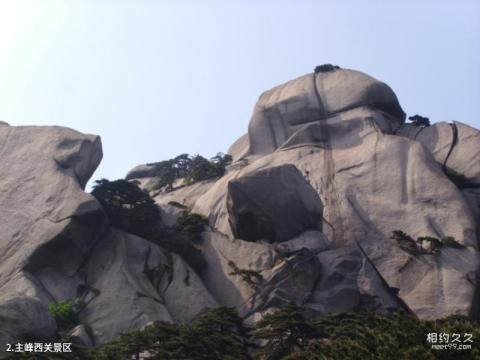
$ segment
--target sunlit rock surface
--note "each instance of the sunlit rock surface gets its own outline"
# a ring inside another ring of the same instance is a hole
[[[164,227],[173,227],[185,208],[208,217],[209,225],[196,247],[202,252],[208,266],[198,274],[179,255],[173,254],[155,243],[110,226],[98,201],[82,190],[102,158],[100,138],[59,127],[14,127],[0,122],[0,343],[54,338],[58,330],[47,306],[64,299],[82,300],[84,308],[79,313],[80,324],[69,332],[76,342],[90,347],[114,339],[123,332],[142,328],[153,321],[187,322],[209,307],[234,306],[248,322],[255,322],[265,313],[292,301],[304,306],[312,317],[353,310],[387,311],[400,308],[424,318],[439,318],[456,314],[478,318],[477,302],[479,257],[478,234],[480,227],[480,131],[458,122],[421,126],[405,123],[405,115],[391,87],[363,73],[326,66],[263,93],[255,106],[247,132],[228,149],[234,160],[222,177],[185,186],[176,182],[173,191],[150,191],[159,208]],[[424,251],[416,254],[404,251],[390,235],[399,229],[413,237],[454,237],[459,246],[444,246],[434,253]],[[156,165],[139,165],[126,176],[148,192],[156,181]]]

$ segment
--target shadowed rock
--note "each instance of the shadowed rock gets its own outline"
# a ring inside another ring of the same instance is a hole
[[[228,182],[228,194],[227,205],[232,233],[238,238],[250,241],[254,241],[262,239],[272,242],[281,242],[289,239],[308,229],[321,229],[321,223],[323,207],[320,198],[304,178],[301,172],[294,165],[286,165],[262,170]]]

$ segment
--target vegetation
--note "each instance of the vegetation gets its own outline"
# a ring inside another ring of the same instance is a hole
[[[59,329],[61,330],[67,330],[72,327],[78,324],[77,310],[73,301],[67,299],[54,303],[50,304],[48,309],[50,314],[55,320]]]
[[[226,166],[232,161],[232,157],[227,154],[219,153],[209,160],[199,155],[191,156],[187,154],[182,154],[172,159],[155,163],[147,164],[155,167],[154,175],[156,180],[153,190],[173,191],[175,180],[184,179],[184,184],[192,184],[201,181],[224,176]]]
[[[426,254],[426,250],[416,243],[414,239],[400,230],[396,230],[392,232],[392,236],[390,238],[396,241],[397,245],[403,250],[413,255]]]
[[[92,195],[99,201],[106,213],[111,224],[116,227],[145,238],[147,239],[158,238],[160,231],[160,214],[157,206],[149,195],[141,190],[138,185],[122,179],[114,181],[110,181],[105,179],[95,181],[93,188]]]
[[[95,182],[92,193],[102,205],[112,225],[126,231],[144,238],[159,245],[164,248],[181,256],[196,272],[201,272],[206,266],[206,262],[201,251],[194,247],[193,242],[199,241],[201,224],[205,224],[204,218],[199,215],[189,213],[181,218],[181,223],[174,229],[161,228],[160,215],[159,209],[151,197],[140,189],[138,185],[125,180],[109,181],[104,179]]]
[[[176,224],[176,229],[183,235],[187,237],[187,239],[196,244],[201,243],[202,239],[201,234],[205,229],[208,224],[208,219],[204,216],[196,213],[192,213],[186,209],[178,218]]]
[[[398,312],[385,315],[368,313],[351,313],[324,317],[310,323],[318,330],[304,348],[283,358],[289,360],[312,359],[467,359],[478,359],[480,355],[480,346],[473,341],[471,350],[434,350],[427,341],[428,334],[450,334],[450,342],[452,334],[461,334],[463,340],[465,334],[472,334],[474,340],[480,336],[480,328],[479,324],[460,317],[455,317],[434,321],[423,321],[404,313]]]
[[[314,72],[317,73],[321,73],[333,71],[339,69],[340,69],[340,67],[335,65],[329,64],[323,64],[315,67]]]
[[[121,335],[120,338],[86,354],[85,359],[107,360],[130,359],[137,359],[142,352],[146,354],[145,359],[181,359],[204,360],[229,359],[234,360],[251,359],[247,351],[252,345],[249,341],[249,329],[243,325],[242,321],[234,309],[222,307],[208,310],[188,324],[173,324],[162,322],[157,322],[142,331],[137,331]]]
[[[429,118],[421,116],[417,114],[413,116],[411,116],[408,118],[411,122],[412,125],[417,126],[423,127],[430,126],[430,122]]]
[[[236,359],[285,360],[302,360],[385,359],[480,359],[480,323],[458,316],[432,321],[420,320],[415,317],[402,312],[394,312],[386,314],[378,314],[370,312],[359,312],[325,316],[315,320],[308,320],[304,317],[305,309],[291,303],[273,312],[264,316],[253,329],[245,326],[234,309],[222,307],[206,311],[188,324],[172,324],[164,322],[156,322],[142,330],[123,334],[118,339],[97,348],[89,350],[76,348],[74,354],[62,354],[61,358],[54,355],[45,358],[55,359],[59,358],[68,359],[107,360],[139,359],[141,353],[144,359],[161,359],[170,360],[187,359],[194,360],[215,359],[232,360]],[[443,333],[450,337],[448,343],[454,344],[454,334],[458,335],[460,343],[471,345],[471,349],[458,350],[450,349],[437,350],[432,348],[432,342],[428,342],[429,334],[434,334],[439,339]],[[18,354],[17,358],[29,358],[24,354]]]
[[[233,261],[229,260],[228,263],[229,267],[232,268],[233,271],[229,273],[229,275],[234,276],[240,276],[242,280],[243,281],[253,289],[256,289],[259,283],[259,282],[263,281],[263,277],[262,276],[258,271],[245,269],[240,269]]]
[[[295,351],[303,351],[308,344],[309,340],[315,338],[318,331],[316,327],[312,323],[305,320],[302,314],[302,310],[292,302],[275,312],[265,315],[263,319],[258,322],[254,334],[255,339],[260,340],[264,345],[256,351],[255,358],[272,360],[277,359],[281,359]]]
[[[403,250],[413,255],[426,254],[435,254],[440,252],[443,247],[450,247],[460,249],[466,247],[457,241],[451,236],[447,236],[440,239],[431,236],[419,237],[415,240],[410,236],[406,234],[400,230],[394,230],[390,238],[396,241],[398,246]]]

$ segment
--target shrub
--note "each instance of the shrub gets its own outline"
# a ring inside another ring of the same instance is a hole
[[[192,213],[188,211],[184,211],[178,218],[176,224],[176,228],[181,234],[185,235],[188,239],[194,243],[201,243],[202,239],[201,234],[205,229],[209,222],[207,218],[202,215],[196,213]]]
[[[78,324],[78,320],[77,313],[74,302],[71,300],[65,299],[67,300],[62,300],[57,303],[50,304],[48,309],[50,314],[56,321],[58,326],[61,330],[65,330]]]
[[[194,247],[191,240],[184,234],[177,231],[169,231],[160,227],[160,213],[158,207],[148,194],[142,191],[137,185],[124,180],[110,181],[104,179],[97,181],[92,193],[99,201],[102,205],[112,225],[131,233],[135,234],[155,243],[169,251],[173,252],[179,255],[194,269],[200,273],[206,266],[206,262],[201,251]],[[199,220],[197,218],[197,223],[190,224],[190,227],[186,226],[189,231],[197,230]],[[191,216],[184,220],[187,224],[192,223]],[[191,236],[196,235],[193,232]]]
[[[189,239],[178,235],[178,233],[169,234],[168,231],[158,242],[158,244],[167,250],[177,254],[183,258],[197,273],[201,274],[205,270],[207,263],[203,255],[202,251],[196,248]]]
[[[112,225],[131,233],[138,235],[147,239],[151,239],[157,237],[160,231],[160,213],[157,206],[148,194],[144,192],[135,184],[125,180],[110,181],[105,179],[95,181],[92,193],[102,205]]]
[[[411,237],[400,230],[394,230],[392,233],[391,239],[395,240],[398,246],[403,250],[413,255],[424,254],[426,253],[426,251],[414,241]]]
[[[275,312],[265,315],[263,319],[258,322],[254,334],[255,338],[263,342],[263,345],[255,354],[257,358],[264,359],[280,359],[292,352],[298,350],[303,350],[307,344],[309,339],[313,338],[318,330],[313,326],[311,322],[305,320],[302,314],[302,310],[294,303],[290,303]]]
[[[219,153],[209,160],[199,155],[191,156],[187,154],[182,154],[172,159],[155,163],[147,164],[155,167],[154,175],[156,179],[152,189],[159,190],[170,191],[174,189],[173,185],[175,180],[183,178],[185,185],[190,185],[196,182],[224,176],[226,166],[232,161],[232,157],[227,154]]]
[[[164,322],[156,322],[152,325],[148,326],[142,331],[136,331],[121,335],[119,339],[92,350],[85,358],[89,359],[108,360],[139,358],[141,352],[148,352],[144,359],[188,359],[197,360],[250,359],[247,350],[251,345],[248,340],[248,331],[235,309],[221,307],[215,309],[211,309],[200,315],[189,324],[172,324]]]
[[[189,323],[181,324],[172,324],[164,322],[156,322],[143,330],[122,334],[118,339],[86,352],[81,350],[81,359],[111,360],[122,359],[139,359],[142,352],[145,359],[189,359],[194,360],[215,359],[251,359],[252,340],[259,342],[257,349],[253,354],[257,359],[272,360],[297,360],[316,359],[320,360],[369,359],[480,359],[480,327],[478,323],[458,316],[432,321],[422,320],[402,312],[383,314],[368,312],[347,313],[323,316],[315,320],[307,320],[303,315],[305,310],[291,302],[274,312],[266,315],[255,326],[252,339],[251,329],[245,326],[235,310],[223,307],[208,310]],[[427,341],[427,334],[460,334],[463,340],[466,334],[472,334],[471,350],[434,350]]]
[[[465,248],[465,246],[456,241],[454,237],[450,236],[446,236],[448,237],[443,237],[441,240],[442,244],[445,246],[461,249],[459,248]]]
[[[445,246],[460,249],[465,247],[465,246],[456,241],[454,237],[450,236],[443,237],[442,239],[435,238],[430,236],[418,237],[416,241],[411,237],[400,230],[396,230],[392,232],[391,239],[395,240],[401,249],[414,255],[423,254],[435,254],[440,252],[441,248]],[[422,245],[426,243],[427,249]]]
[[[255,290],[257,287],[258,283],[259,283],[264,280],[262,275],[258,271],[245,269],[240,269],[233,261],[229,260],[228,263],[229,266],[233,271],[229,273],[229,275],[234,276],[240,276],[242,280],[243,281],[253,289]]]
[[[427,127],[425,126],[430,126],[430,122],[429,118],[421,116],[417,114],[413,116],[411,116],[407,119],[410,120],[412,125],[416,126]]]

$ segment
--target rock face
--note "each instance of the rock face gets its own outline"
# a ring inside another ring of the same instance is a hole
[[[351,70],[335,69],[331,71],[308,74],[278,86],[263,93],[255,106],[254,112],[249,127],[249,134],[250,154],[266,154],[274,151],[287,141],[298,128],[308,123],[329,119],[343,112],[360,107],[374,107],[387,113],[392,117],[392,121],[403,123],[405,115],[398,102],[396,95],[387,85],[365,74]]]
[[[316,229],[321,230],[321,220],[323,209],[321,201],[314,189],[309,185],[299,170],[293,165],[282,166],[265,169],[243,177],[231,180],[228,184],[227,207],[231,228],[235,237],[250,241],[254,241],[263,239],[272,242],[280,242],[290,239],[308,229]]]
[[[59,330],[47,307],[65,298],[77,301],[80,324],[68,332],[78,343],[87,346],[102,344],[123,332],[141,328],[153,321],[186,322],[210,306],[234,306],[247,321],[256,322],[263,314],[292,301],[304,306],[312,317],[353,310],[388,311],[399,307],[422,318],[439,318],[456,314],[479,318],[477,305],[479,259],[477,234],[480,229],[480,132],[459,122],[419,126],[404,123],[405,115],[389,86],[360,72],[320,66],[317,72],[300,77],[263,93],[254,109],[248,132],[228,149],[234,160],[223,177],[153,194],[165,227],[173,227],[185,208],[208,217],[209,227],[195,247],[201,250],[208,266],[197,274],[183,258],[150,241],[109,226],[99,202],[82,190],[102,157],[100,138],[59,127],[13,127],[0,122],[0,343],[53,339]],[[407,251],[390,235],[398,229],[413,237],[455,238],[457,246],[444,245],[436,251]],[[126,175],[146,190],[156,181],[154,167],[143,164]]]
[[[79,343],[85,345],[96,345],[112,339],[122,332],[141,328],[151,321],[188,321],[206,308],[217,306],[217,302],[205,288],[198,276],[182,259],[139,237],[108,227],[103,210],[95,198],[82,190],[101,160],[102,154],[100,138],[59,127],[16,127],[0,124],[1,169],[0,186],[0,303],[0,344],[11,343],[56,340],[58,328],[48,309],[49,305],[67,299],[83,305],[79,306],[80,325],[70,331],[70,335]]]
[[[202,310],[218,305],[205,289],[195,272],[176,255],[169,254],[156,245],[134,235],[113,228],[97,246],[85,267],[87,287],[85,293],[91,293],[91,298],[84,310],[80,314],[81,322],[90,325],[96,344],[112,340],[122,332],[135,330],[143,327],[153,321],[189,321]]]
[[[280,231],[286,244],[302,244],[288,247],[271,244],[278,254],[304,249],[319,254],[318,279],[313,288],[304,291],[305,304],[315,313],[345,311],[362,308],[384,309],[401,307],[424,318],[435,318],[453,314],[477,316],[475,306],[476,280],[479,261],[477,245],[478,215],[478,197],[475,187],[463,187],[456,179],[467,179],[469,184],[476,184],[476,169],[480,159],[478,152],[480,142],[475,130],[459,123],[422,127],[403,125],[405,116],[394,94],[388,86],[360,73],[348,70],[336,70],[323,74],[310,74],[265,92],[255,107],[249,127],[248,144],[243,136],[228,150],[238,161],[231,166],[229,171],[201,194],[190,199],[189,206],[195,211],[209,217],[211,226],[231,239],[238,237],[249,240],[274,238],[273,230],[289,224],[289,216],[283,216],[282,225],[270,225],[261,206],[277,210],[289,196],[269,196],[271,188],[276,188],[275,180],[267,181],[271,186],[251,185],[255,192],[238,185],[280,167],[295,166],[318,195],[323,206],[323,234],[317,240],[294,240],[299,232]],[[393,230],[402,230],[414,238],[428,236],[439,238],[453,236],[463,247],[443,247],[439,253],[418,255],[407,253],[391,237]],[[186,203],[182,198],[189,190],[185,188],[175,192],[158,195],[156,200],[161,204],[165,198]],[[238,213],[240,208],[252,215],[243,228],[260,235],[242,234]],[[452,128],[456,128],[457,136],[452,150]],[[291,211],[292,221],[305,231]],[[463,150],[469,153],[462,158]],[[253,261],[255,254],[247,258]],[[452,172],[460,176],[452,177]]]
[[[87,255],[95,239],[94,232],[101,227],[103,220],[100,206],[92,196],[83,192],[83,187],[101,160],[102,155],[100,137],[85,135],[69,129],[57,127],[12,127],[1,123],[0,128],[1,167],[0,187],[0,343],[13,342],[26,338],[46,338],[55,334],[55,323],[47,312],[47,304],[51,302],[54,295],[65,296],[75,278],[78,268]]]
[[[456,121],[451,124],[440,122],[431,126],[423,127],[404,125],[397,130],[397,134],[402,135],[415,140],[423,144],[432,154],[437,162],[450,172],[451,177],[460,187],[465,188],[480,187],[480,150],[479,146],[480,140],[480,131],[469,126]]]

